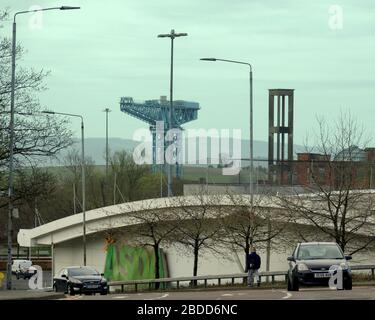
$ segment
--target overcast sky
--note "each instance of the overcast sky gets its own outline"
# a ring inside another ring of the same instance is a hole
[[[85,117],[87,137],[105,137],[105,114],[101,111],[107,107],[113,110],[110,116],[110,137],[132,138],[134,130],[147,125],[120,112],[119,101],[121,96],[130,96],[139,100],[156,99],[169,93],[170,40],[157,38],[158,33],[167,33],[173,28],[178,32],[187,32],[188,36],[175,40],[175,61],[174,98],[199,102],[201,107],[198,120],[185,125],[186,128],[243,128],[243,137],[248,137],[248,69],[244,66],[225,63],[198,61],[203,56],[252,62],[254,69],[254,139],[268,140],[268,88],[295,88],[295,143],[302,143],[307,131],[313,128],[315,115],[322,115],[332,119],[342,108],[351,110],[365,126],[370,135],[374,135],[375,43],[375,2],[371,0],[304,1],[298,0],[147,0],[86,0],[46,1],[2,0],[2,7],[9,6],[12,12],[29,9],[33,5],[43,6],[78,5],[83,9],[74,11],[51,11],[43,14],[41,29],[32,15],[22,15],[17,18],[17,38],[29,52],[19,64],[52,71],[47,80],[48,90],[40,95],[42,105],[55,111],[80,113]],[[332,5],[339,5],[343,10],[343,24],[334,24],[329,10]],[[0,31],[2,35],[11,36],[11,23],[7,22]],[[79,123],[72,122],[72,128],[79,130]]]

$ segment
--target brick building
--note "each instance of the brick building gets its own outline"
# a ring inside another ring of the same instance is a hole
[[[369,148],[361,149],[355,146],[350,147],[337,154],[332,160],[331,155],[327,155],[316,153],[298,153],[293,165],[293,184],[305,186],[310,186],[314,184],[323,185],[330,185],[336,187],[340,185],[344,179],[354,188],[374,188],[375,184],[375,148]],[[287,181],[283,179],[283,185]]]

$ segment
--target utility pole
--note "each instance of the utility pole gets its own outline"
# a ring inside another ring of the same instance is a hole
[[[112,111],[108,108],[107,108],[102,111],[106,113],[106,177],[108,180],[108,176],[109,158],[109,152],[108,135],[108,114]]]
[[[117,184],[116,177],[117,179],[116,171],[114,174],[114,179],[113,194],[113,205],[117,204],[116,203],[116,198]]]
[[[74,182],[73,185],[73,211],[75,215],[77,213],[76,204],[76,187]]]

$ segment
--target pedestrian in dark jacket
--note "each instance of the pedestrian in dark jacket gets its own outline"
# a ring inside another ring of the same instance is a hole
[[[256,253],[256,249],[257,248],[253,247],[251,249],[251,253],[248,255],[247,260],[248,280],[248,287],[252,287],[254,283],[254,278],[256,275],[257,279],[257,284],[259,287],[260,283],[258,271],[261,265],[261,260],[260,256]]]

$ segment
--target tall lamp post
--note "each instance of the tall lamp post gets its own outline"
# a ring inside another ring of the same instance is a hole
[[[12,259],[12,239],[13,229],[12,222],[13,208],[14,178],[14,120],[15,88],[16,44],[16,19],[17,15],[28,13],[43,11],[56,10],[69,10],[80,9],[80,7],[62,6],[60,7],[53,7],[37,9],[33,10],[21,11],[15,13],[13,19],[12,47],[12,57],[11,80],[11,96],[10,119],[9,131],[10,136],[9,141],[9,166],[8,189],[9,212],[8,213],[8,228],[7,232],[8,236],[8,247],[7,270],[7,282],[6,286],[8,290],[12,290],[12,275],[11,271]]]
[[[206,61],[219,61],[238,64],[247,65],[249,68],[249,81],[250,87],[249,85],[250,91],[249,97],[250,119],[250,151],[250,175],[249,179],[250,203],[250,207],[251,213],[253,210],[253,155],[253,79],[252,66],[250,63],[239,61],[223,59],[211,58],[202,58],[199,60]]]
[[[250,192],[250,197],[251,211],[253,208],[253,154],[253,77],[252,66],[250,63],[238,61],[222,59],[212,58],[202,58],[199,60],[206,61],[219,61],[238,64],[247,65],[249,68],[249,81],[250,87],[249,85],[250,91],[249,99],[250,115],[250,168],[250,178],[249,182]]]
[[[86,256],[87,258],[86,251],[86,197],[85,174],[85,164],[84,141],[84,123],[83,116],[75,114],[65,113],[50,111],[43,111],[41,112],[45,114],[60,115],[71,117],[76,117],[80,118],[81,122],[81,164],[82,186],[82,203],[83,225],[83,265],[86,266]]]
[[[172,129],[173,127],[173,61],[174,43],[174,39],[178,37],[186,36],[189,34],[185,33],[175,33],[174,29],[172,29],[170,34],[159,34],[158,36],[159,38],[163,38],[167,37],[171,39],[171,55],[170,76],[170,100],[169,115],[168,117],[169,121],[169,125],[168,130]],[[172,188],[172,165],[168,163],[168,197],[172,196],[173,195]]]
[[[108,180],[108,176],[109,158],[109,152],[108,135],[108,114],[112,111],[108,108],[107,108],[102,111],[106,113],[106,177]]]

